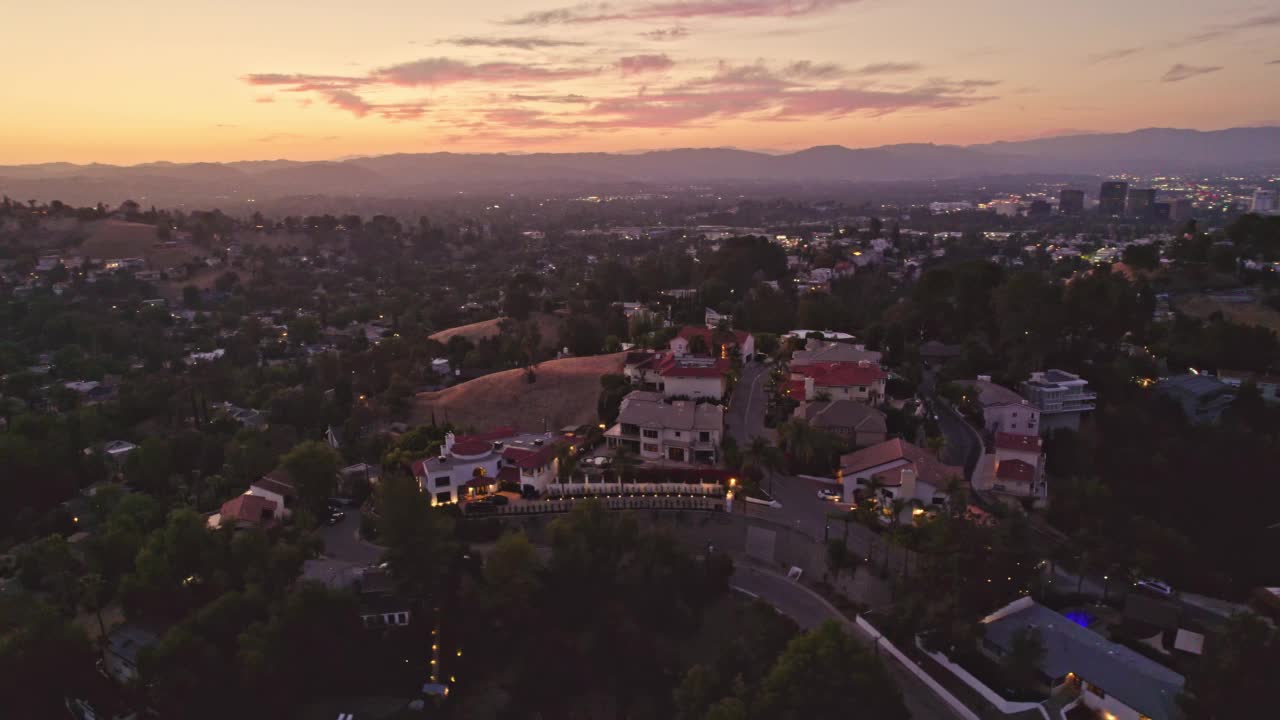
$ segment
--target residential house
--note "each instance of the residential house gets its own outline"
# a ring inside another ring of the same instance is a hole
[[[866,362],[876,365],[880,365],[883,355],[877,351],[866,350],[864,345],[842,342],[825,342],[817,340],[809,340],[806,345],[806,349],[793,352],[790,362],[792,368],[824,363],[851,363]]]
[[[887,374],[877,365],[867,361],[853,362],[838,362],[816,363],[792,368],[790,380],[785,387],[785,392],[795,399],[805,401],[828,400],[854,400],[875,404],[885,396]]]
[[[960,382],[977,393],[977,402],[983,409],[983,425],[989,434],[1006,433],[1035,435],[1039,433],[1040,410],[1014,391],[992,382],[990,376],[980,375],[974,380],[968,380]]]
[[[282,469],[277,469],[253,482],[245,494],[264,498],[276,504],[277,510],[281,519],[290,517],[297,502],[298,494],[292,479],[287,472]]]
[[[976,490],[1016,499],[1030,498],[1037,508],[1048,503],[1048,483],[1045,477],[1045,456],[1043,452],[1043,441],[1039,435],[998,432],[995,436],[992,452],[985,454],[980,460],[973,475],[973,485]]]
[[[723,314],[711,308],[705,308],[704,321],[707,328],[712,329],[719,327],[723,322],[727,327],[732,327],[733,320],[733,316],[729,314]]]
[[[840,436],[850,441],[854,447],[865,447],[885,441],[887,432],[886,417],[884,413],[864,403],[852,400],[839,400],[803,402],[795,410],[794,417],[807,421],[811,426]]]
[[[713,355],[722,358],[728,358],[730,354],[736,350],[745,361],[755,354],[755,345],[753,336],[743,331],[721,331],[705,328],[686,326],[681,329],[676,337],[670,341],[669,350],[679,356],[692,354],[690,348],[692,339],[700,337],[708,352]]]
[[[1247,382],[1252,382],[1258,389],[1263,400],[1270,403],[1280,403],[1280,376],[1265,375],[1243,371],[1220,370],[1217,377],[1223,382],[1237,389]]]
[[[1231,405],[1235,395],[1235,388],[1213,376],[1193,374],[1184,374],[1162,379],[1154,385],[1155,391],[1173,399],[1182,407],[1184,414],[1195,424],[1212,424],[1219,421],[1224,411]]]
[[[126,685],[138,678],[138,658],[140,651],[157,643],[160,638],[158,633],[134,623],[127,623],[114,629],[108,634],[103,656],[103,670],[120,684]]]
[[[1037,668],[1041,682],[1048,693],[1068,692],[1078,693],[1083,705],[1106,718],[1118,720],[1181,720],[1184,716],[1177,701],[1185,684],[1183,676],[1129,648],[1113,642],[1078,623],[1036,602],[1030,597],[1022,597],[981,620],[984,637],[979,646],[983,653],[997,662],[1011,651],[1019,632],[1032,630],[1038,633],[1045,653]]]
[[[1088,386],[1088,382],[1077,375],[1058,369],[1032,373],[1030,379],[1021,383],[1021,393],[1040,413],[1040,434],[1045,435],[1059,428],[1078,430],[1081,416],[1095,409],[1097,396]]]
[[[208,523],[210,527],[216,528],[229,527],[237,529],[256,527],[269,527],[281,520],[280,507],[275,501],[246,493],[229,500],[222,505],[219,512],[210,517]]]
[[[359,590],[360,617],[365,628],[372,629],[408,626],[412,618],[412,604],[407,599],[396,592],[393,580],[387,572],[377,568],[366,568],[361,573],[357,583]]]
[[[644,390],[662,392],[665,398],[722,400],[727,390],[727,375],[731,369],[731,361],[727,359],[666,353],[631,352],[624,358],[624,373],[634,387]]]
[[[668,401],[661,395],[653,392],[635,391],[626,396],[621,404],[617,423],[604,434],[609,447],[614,448],[625,446],[637,452],[642,459],[711,464],[716,463],[724,424],[724,408],[719,405],[682,400]]]
[[[510,427],[501,427],[485,433],[460,436],[448,433],[437,457],[421,459],[413,464],[413,473],[423,490],[430,495],[433,505],[454,503],[498,491],[500,482],[515,482],[532,485],[543,491],[557,474],[556,448],[564,441],[563,436],[550,433],[541,434],[521,433]]]
[[[873,500],[887,509],[895,499],[924,507],[944,505],[948,502],[947,488],[954,481],[964,481],[964,468],[943,463],[931,453],[902,439],[892,439],[845,455],[840,458],[840,477],[845,502]]]

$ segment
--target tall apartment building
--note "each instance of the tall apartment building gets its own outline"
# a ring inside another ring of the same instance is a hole
[[[1079,214],[1084,210],[1084,191],[1073,189],[1064,189],[1060,191],[1059,202],[1059,213],[1064,215]]]
[[[1099,196],[1099,212],[1104,215],[1111,216],[1120,216],[1124,213],[1128,191],[1128,183],[1121,181],[1108,181],[1101,184]]]

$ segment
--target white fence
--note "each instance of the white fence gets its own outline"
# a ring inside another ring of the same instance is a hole
[[[917,637],[915,641],[917,647],[943,667],[954,674],[964,683],[978,692],[981,696],[1004,714],[1015,714],[1034,709],[1039,711],[1046,720],[1051,720],[1048,713],[1041,703],[1017,702],[1007,700],[992,690],[985,684],[959,665],[952,662],[943,654],[931,652],[925,649]]]
[[[966,706],[925,671],[898,649],[873,626],[860,615],[856,619],[857,625],[874,639],[878,648],[882,648],[889,652],[902,666],[912,673],[927,686],[945,703],[964,720],[980,720],[980,717]]]
[[[721,485],[713,483],[688,484],[684,483],[552,483],[547,486],[545,496],[552,498],[572,496],[597,496],[601,497],[616,496],[690,496],[723,497],[726,489]]]

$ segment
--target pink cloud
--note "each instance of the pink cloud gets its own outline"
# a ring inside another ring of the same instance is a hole
[[[618,64],[621,71],[624,76],[653,72],[660,72],[668,70],[674,66],[675,62],[665,54],[643,54],[639,55],[621,57]]]
[[[474,64],[443,57],[421,59],[382,68],[371,75],[372,80],[402,86],[437,86],[465,82],[487,82],[492,83],[513,82],[527,82],[578,79],[598,74],[598,70],[583,68],[551,67],[518,63],[498,62]]]
[[[330,104],[350,112],[359,117],[365,117],[373,107],[362,98],[354,93],[343,90],[339,90],[328,93],[327,99]]]
[[[668,28],[660,28],[640,33],[641,37],[654,41],[662,42],[682,39],[690,35],[689,29],[685,27],[676,25]]]
[[[799,17],[823,12],[855,3],[861,0],[667,0],[618,6],[607,3],[584,3],[579,5],[529,13],[504,22],[514,25],[578,24],[625,20],[653,21],[710,18]]]

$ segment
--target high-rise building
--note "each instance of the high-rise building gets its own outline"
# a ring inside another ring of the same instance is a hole
[[[1152,219],[1161,222],[1166,222],[1170,220],[1172,208],[1171,203],[1167,202],[1155,202],[1152,207],[1151,214]]]
[[[1154,210],[1156,190],[1152,189],[1139,189],[1135,188],[1128,191],[1125,209],[1125,215],[1132,218],[1146,219],[1151,217]]]
[[[1048,217],[1051,213],[1051,205],[1046,201],[1042,199],[1035,199],[1030,204],[1027,213],[1028,217]]]
[[[1184,222],[1191,219],[1192,215],[1192,200],[1189,198],[1179,198],[1171,201],[1170,206],[1170,215],[1169,219],[1174,222]]]
[[[1121,181],[1102,182],[1099,195],[1099,210],[1101,214],[1111,216],[1118,216],[1124,213],[1129,183]]]
[[[1280,203],[1278,203],[1276,191],[1262,188],[1258,188],[1254,193],[1251,206],[1251,212],[1259,214],[1271,214],[1276,212],[1280,207]]]
[[[1060,191],[1059,206],[1059,210],[1060,214],[1078,214],[1084,211],[1084,192],[1080,190],[1070,189],[1064,189]]]

